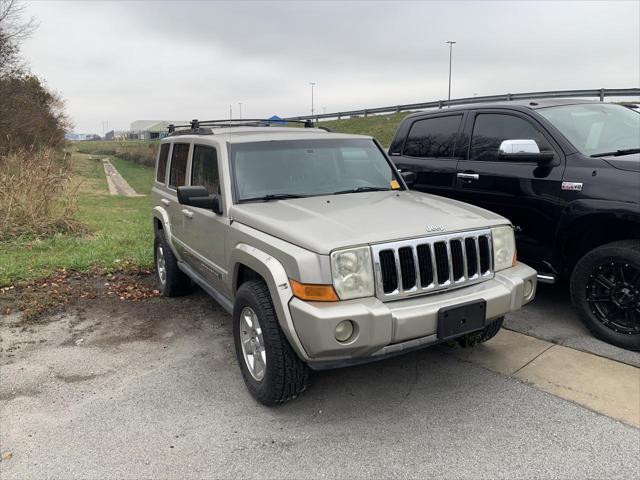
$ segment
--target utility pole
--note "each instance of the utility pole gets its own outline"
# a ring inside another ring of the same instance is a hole
[[[317,84],[314,82],[309,82],[309,83],[311,86],[311,116],[315,115],[314,114],[314,86]]]
[[[452,50],[453,44],[458,43],[454,41],[448,41],[445,43],[449,44],[450,49],[449,68],[449,72],[448,93],[448,100],[452,99],[451,98],[451,82],[452,62]]]
[[[232,105],[230,103],[229,110],[230,114],[229,115],[230,120],[233,119],[232,109]]]
[[[238,102],[239,108],[239,119],[242,119],[242,104],[243,104],[242,102]]]

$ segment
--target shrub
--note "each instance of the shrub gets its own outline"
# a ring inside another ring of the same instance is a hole
[[[0,233],[0,241],[21,235],[42,236],[63,232],[71,232],[78,233],[83,231],[83,224],[77,219],[76,190],[71,183],[70,156],[62,154],[50,147],[36,150],[18,150],[0,157]]]
[[[150,166],[154,166],[158,144],[157,142],[123,141],[119,142],[113,141],[104,141],[96,142],[88,141],[79,143],[77,151],[84,154],[115,156],[141,165]]]

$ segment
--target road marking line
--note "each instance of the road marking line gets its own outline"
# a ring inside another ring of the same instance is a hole
[[[476,364],[493,371],[528,383],[536,388],[633,426],[640,428],[640,368],[589,353],[562,346],[503,328],[496,337],[486,343],[471,349],[463,349],[449,350],[456,358]]]

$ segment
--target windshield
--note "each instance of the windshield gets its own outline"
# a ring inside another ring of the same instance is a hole
[[[237,201],[256,201],[290,197],[311,196],[374,190],[388,190],[399,187],[394,172],[383,154],[371,139],[336,139],[310,140],[302,140],[241,143],[231,145],[231,160],[237,196]]]
[[[640,113],[619,105],[607,104],[583,104],[539,109],[536,111],[548,120],[582,153],[586,155],[595,155],[640,147]]]

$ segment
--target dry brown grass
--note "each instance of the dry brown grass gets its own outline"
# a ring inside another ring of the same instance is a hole
[[[103,155],[114,156],[131,161],[137,164],[148,166],[154,166],[158,146],[158,142],[152,141],[85,141],[76,143],[78,144],[77,152],[94,155]]]
[[[63,232],[82,232],[84,227],[77,217],[77,205],[76,200],[77,186],[73,186],[71,182],[72,171],[69,156],[49,148],[43,148],[38,150],[19,150],[0,157],[0,240],[26,235],[33,236],[45,236]]]

